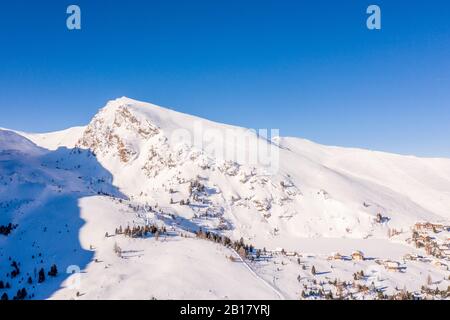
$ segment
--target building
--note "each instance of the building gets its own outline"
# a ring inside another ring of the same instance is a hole
[[[435,224],[428,222],[424,222],[426,223],[416,223],[414,227],[415,230],[418,231],[431,231],[438,232],[443,231],[447,228],[444,225],[440,224]]]
[[[399,262],[389,260],[384,262],[384,266],[387,270],[392,272],[396,272],[401,270],[401,266]]]
[[[417,259],[420,258],[416,255],[412,254],[407,254],[402,258],[406,261],[417,261]]]
[[[352,258],[352,260],[357,261],[363,261],[365,260],[363,252],[359,251],[354,251],[356,252],[353,252],[351,256]]]
[[[331,256],[327,258],[329,259],[327,260],[343,260],[344,258],[340,253],[336,253]]]
[[[436,260],[432,262],[433,265],[444,270],[449,270],[449,268],[447,264],[441,262],[441,261]]]

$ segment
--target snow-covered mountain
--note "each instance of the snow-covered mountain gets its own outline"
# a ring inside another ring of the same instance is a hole
[[[142,299],[189,298],[276,298],[325,297],[324,292],[358,298],[374,298],[384,294],[394,295],[396,286],[426,296],[419,288],[432,278],[433,286],[446,289],[449,284],[450,159],[429,159],[356,149],[323,146],[303,139],[280,137],[217,123],[127,98],[110,101],[86,126],[48,134],[34,134],[0,130],[0,224],[10,231],[0,236],[0,281],[9,281],[12,288],[6,291],[10,299],[23,286],[33,298],[138,298]],[[40,267],[47,272],[54,263],[59,269],[59,275],[38,284]],[[367,292],[342,284],[333,284],[334,279],[358,281],[361,286],[375,284]],[[120,231],[128,226],[132,228],[155,226],[148,236]],[[359,249],[370,259],[352,260],[351,254]],[[12,261],[20,263],[18,276],[11,278]],[[344,255],[341,260],[328,259],[336,251]],[[369,274],[358,278],[353,274],[362,270]],[[72,274],[65,272],[67,268],[85,272]],[[404,262],[406,255],[416,258]],[[320,271],[311,273],[312,266]]]

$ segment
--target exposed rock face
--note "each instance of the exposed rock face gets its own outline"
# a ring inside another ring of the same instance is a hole
[[[135,158],[139,152],[134,144],[129,141],[126,137],[132,136],[137,139],[147,140],[159,133],[159,129],[148,122],[143,122],[137,119],[130,111],[126,105],[121,105],[117,107],[108,106],[98,113],[87,127],[82,137],[79,141],[78,146],[83,148],[87,148],[91,150],[95,153],[104,155],[110,153],[117,155],[122,163],[127,163]]]

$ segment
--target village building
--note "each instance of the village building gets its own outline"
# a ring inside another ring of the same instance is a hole
[[[359,251],[354,251],[356,252],[353,252],[351,256],[352,258],[352,260],[357,261],[363,261],[365,260],[363,252]]]
[[[401,266],[399,262],[393,261],[388,260],[383,263],[384,267],[389,271],[394,272],[400,271],[401,270]]]
[[[424,222],[426,223],[416,223],[414,227],[415,230],[418,231],[429,231],[438,232],[443,231],[447,228],[443,225],[441,224],[435,224],[428,222]]]
[[[420,257],[419,256],[412,254],[407,254],[402,258],[406,261],[418,261],[416,260]]]
[[[448,265],[438,260],[436,260],[431,263],[436,267],[440,268],[444,270],[449,270],[449,269]]]
[[[343,260],[344,258],[340,253],[336,253],[331,256],[327,258],[329,259],[327,260]]]

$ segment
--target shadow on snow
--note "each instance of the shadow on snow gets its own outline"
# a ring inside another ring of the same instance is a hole
[[[2,291],[7,293],[11,300],[19,289],[24,288],[35,299],[46,299],[51,297],[57,290],[66,285],[64,283],[70,275],[66,270],[84,270],[93,259],[94,252],[82,247],[80,241],[80,231],[85,223],[81,215],[79,200],[84,197],[104,195],[127,199],[112,183],[112,175],[97,160],[96,156],[88,150],[60,148],[55,151],[45,150],[35,145],[30,141],[9,131],[7,136],[26,144],[28,148],[26,152],[12,149],[11,144],[6,143],[7,149],[0,143],[0,178],[13,177],[6,193],[0,194],[0,202],[9,201],[23,197],[32,199],[31,203],[16,208],[10,212],[0,206],[0,222],[6,219],[19,225],[8,237],[0,235],[0,280],[10,283],[11,289]],[[11,278],[11,260],[20,263],[20,272],[18,276]],[[54,263],[58,269],[58,275],[52,278],[47,274]],[[38,273],[42,267],[45,272],[46,280],[42,283],[38,283]],[[32,280],[32,285],[27,281],[30,276]]]

